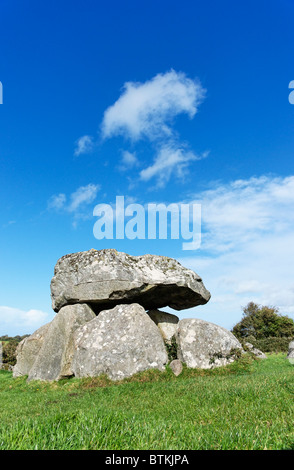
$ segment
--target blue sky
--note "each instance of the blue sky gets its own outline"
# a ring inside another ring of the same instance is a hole
[[[50,296],[50,282],[56,260],[64,254],[91,249],[113,248],[135,255],[151,253],[174,257],[201,275],[213,297],[207,305],[177,313],[181,318],[193,316],[211,321],[229,329],[241,319],[242,307],[250,301],[279,307],[281,313],[294,317],[294,246],[293,227],[294,180],[293,161],[294,137],[294,106],[289,103],[289,82],[294,79],[293,58],[294,33],[293,29],[294,5],[291,0],[219,1],[98,1],[54,0],[50,2],[2,0],[0,19],[0,80],[3,85],[3,102],[0,106],[0,193],[1,206],[0,237],[0,335],[30,333],[53,318]],[[97,240],[93,234],[94,222],[93,209],[97,203],[113,204],[118,195],[124,195],[126,202],[147,203],[200,203],[202,207],[202,243],[197,251],[182,251],[182,240]]]

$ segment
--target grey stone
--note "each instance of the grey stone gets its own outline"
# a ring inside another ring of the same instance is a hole
[[[51,381],[58,380],[64,377],[68,377],[73,375],[71,364],[74,350],[72,338],[75,330],[91,320],[95,318],[95,314],[89,306],[85,304],[75,304],[77,305],[65,306],[59,311],[49,325],[48,329],[44,337],[42,346],[32,367],[29,372],[28,381],[35,380],[42,380]]]
[[[162,336],[157,327],[140,305],[135,304],[125,305],[117,305],[112,309],[103,311],[94,319],[78,329],[74,335],[75,352],[72,363],[72,369],[76,377],[107,375],[111,380],[119,380],[133,375],[138,372],[153,368],[165,371],[165,365],[168,359]]]
[[[210,298],[210,294],[206,289],[200,277],[193,271],[185,268],[178,262],[172,258],[147,254],[142,256],[133,256],[111,249],[98,250],[92,249],[88,251],[65,255],[57,261],[51,283],[51,296],[53,309],[57,311],[64,305],[79,303],[88,303],[94,309],[96,314],[105,309],[110,309],[119,304],[140,303],[147,311],[168,306],[177,310],[189,308],[207,303]]]
[[[292,341],[289,343],[288,350],[288,354],[287,358],[288,356],[290,357],[294,357],[294,341]]]
[[[294,341],[291,341],[289,344],[288,348],[288,352],[287,357],[288,361],[292,364],[294,364]]]
[[[173,372],[176,376],[180,375],[183,369],[183,367],[182,362],[178,359],[176,359],[170,362],[169,366]]]
[[[251,353],[255,355],[258,358],[263,359],[267,359],[267,357],[263,352],[256,348],[250,343],[246,342],[245,345],[246,346],[247,346]]]
[[[234,335],[224,328],[209,322],[204,321],[200,319],[184,319],[179,321],[177,330],[178,358],[190,368],[210,369],[215,367],[227,365],[235,360],[231,350],[237,349],[243,351],[241,345]]]
[[[158,327],[162,336],[164,340],[170,342],[173,336],[175,336],[179,319],[176,315],[170,314],[162,311],[156,310],[151,310],[147,312],[150,317]]]
[[[294,351],[293,351],[287,355],[287,357],[288,361],[292,364],[294,364]]]
[[[28,375],[34,364],[44,341],[44,337],[45,337],[51,323],[47,323],[38,329],[31,335],[23,339],[18,345],[16,351],[16,357],[17,361],[13,369],[13,377]]]

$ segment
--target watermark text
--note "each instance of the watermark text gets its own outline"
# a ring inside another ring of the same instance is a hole
[[[100,204],[96,205],[93,211],[93,215],[98,218],[93,227],[93,233],[96,239],[100,240],[105,239],[122,239],[126,238],[130,240],[139,239],[147,239],[151,240],[158,239],[164,240],[169,239],[183,239],[182,246],[182,250],[195,250],[199,248],[201,243],[201,204],[195,203],[189,204],[179,203],[172,203],[168,205],[162,204],[149,203],[144,206],[140,204],[133,203],[126,206],[124,196],[117,196],[115,205],[105,204]]]

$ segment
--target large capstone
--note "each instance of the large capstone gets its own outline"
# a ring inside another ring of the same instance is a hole
[[[168,306],[176,310],[181,310],[205,304],[210,300],[210,294],[205,287],[200,276],[193,271],[184,267],[174,259],[167,257],[147,254],[140,256],[133,256],[111,249],[99,250],[92,249],[88,251],[65,255],[57,261],[51,283],[51,296],[53,309],[57,312],[62,306],[78,303],[89,303],[96,314],[103,310],[112,308],[119,304],[125,304],[138,303],[147,310],[157,309]]]
[[[76,377],[94,377],[105,373],[111,380],[119,380],[148,369],[155,369],[164,370],[168,359],[163,339],[158,328],[145,311],[142,306],[135,304],[126,305],[122,304],[111,309],[100,312],[97,317],[75,331],[74,338],[74,346],[75,350],[72,363],[72,369]]]

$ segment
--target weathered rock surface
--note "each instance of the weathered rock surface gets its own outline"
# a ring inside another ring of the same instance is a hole
[[[251,353],[255,355],[257,358],[262,359],[267,359],[267,357],[263,352],[256,348],[250,343],[246,342],[245,345],[246,346],[247,346]]]
[[[111,309],[100,312],[97,317],[78,329],[74,335],[74,343],[75,351],[72,363],[72,369],[76,377],[97,376],[104,373],[108,375],[111,380],[118,380],[130,376],[138,372],[153,368],[164,370],[168,359],[162,336],[157,327],[145,311],[142,306],[135,304],[126,305],[122,304]]]
[[[24,375],[28,375],[34,364],[42,346],[46,335],[50,325],[49,322],[38,329],[31,335],[25,338],[21,341],[17,347],[16,354],[17,360],[16,364],[13,369],[13,377],[16,377]]]
[[[100,311],[110,309],[119,304],[140,303],[147,311],[168,306],[177,310],[189,308],[207,303],[210,298],[210,294],[206,289],[200,277],[193,271],[185,268],[178,262],[171,258],[153,255],[133,256],[111,249],[99,250],[92,249],[88,251],[71,254],[64,256],[57,261],[51,283],[51,291],[52,307],[56,312],[64,305],[79,303],[88,303],[94,309],[96,314]]]
[[[294,341],[292,341],[289,343],[288,350],[288,356],[291,355],[291,357],[294,357]]]
[[[294,364],[294,341],[291,341],[289,344],[287,358],[291,364]]]
[[[95,314],[89,306],[85,304],[75,304],[77,305],[66,306],[61,309],[50,323],[44,336],[41,347],[33,364],[28,374],[28,381],[33,380],[45,380],[49,381],[58,380],[64,377],[73,375],[71,364],[74,350],[73,347],[73,334],[75,330],[91,320],[95,318]]]
[[[169,365],[169,366],[173,372],[176,376],[180,375],[183,369],[183,367],[182,362],[178,359],[174,359]]]
[[[163,339],[167,341],[171,341],[172,337],[175,336],[179,319],[176,315],[170,314],[162,311],[156,310],[151,310],[147,312],[151,319],[152,319],[159,329],[162,335]]]
[[[204,321],[200,319],[184,319],[179,321],[176,338],[178,346],[178,358],[190,368],[197,368],[208,369],[229,364],[234,361],[234,357],[232,353],[234,349],[242,350],[242,346],[233,334],[224,328],[209,322]]]

